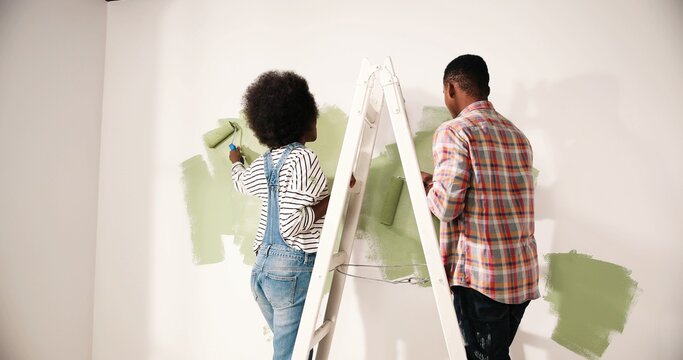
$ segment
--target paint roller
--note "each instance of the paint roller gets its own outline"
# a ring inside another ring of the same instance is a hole
[[[398,206],[401,194],[405,180],[401,177],[392,177],[387,186],[385,194],[384,201],[382,209],[380,216],[380,222],[385,225],[392,225],[394,221],[395,216]]]
[[[224,125],[208,132],[203,135],[203,139],[206,146],[210,148],[214,148],[216,147],[225,140],[231,135],[233,135],[232,141],[229,146],[232,151],[238,150],[234,144],[234,138],[237,131],[239,131],[239,127],[235,122],[230,121],[227,125]]]

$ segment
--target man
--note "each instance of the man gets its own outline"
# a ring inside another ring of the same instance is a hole
[[[463,55],[450,62],[444,71],[443,88],[445,104],[454,119],[443,123],[436,131],[433,138],[434,175],[422,173],[430,211],[441,221],[440,234],[441,253],[454,297],[454,306],[464,340],[467,358],[482,360],[510,359],[508,351],[529,301],[539,297],[537,251],[534,236],[534,195],[532,169],[532,148],[527,138],[518,128],[496,111],[488,100],[490,91],[487,65],[481,57],[474,55]]]

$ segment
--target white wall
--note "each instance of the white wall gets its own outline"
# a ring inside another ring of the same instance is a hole
[[[42,1],[0,0],[0,163],[2,167],[0,179],[0,358],[4,360],[44,359],[82,360],[91,359],[94,264],[102,92],[103,84],[106,7],[105,1],[82,0]]]
[[[400,77],[411,117],[416,120],[423,106],[441,104],[441,77],[444,66],[458,54],[477,53],[489,61],[493,103],[526,132],[534,143],[539,177],[537,237],[541,254],[574,249],[631,269],[641,289],[623,334],[615,334],[603,359],[679,359],[683,354],[681,342],[683,311],[677,304],[682,295],[682,198],[683,111],[679,104],[683,88],[683,7],[679,1],[573,1],[554,5],[534,0],[482,4],[459,2],[346,1],[334,3],[297,0],[245,2],[170,0],[140,0],[111,3],[108,7],[96,287],[94,359],[263,359],[269,356],[269,345],[262,333],[264,323],[248,291],[249,268],[242,265],[238,250],[226,239],[226,260],[219,265],[192,266],[190,234],[180,178],[180,162],[202,151],[201,134],[214,126],[216,118],[238,115],[242,91],[257,74],[271,68],[293,69],[307,77],[318,102],[348,110],[361,57],[377,62],[391,54]],[[382,285],[349,279],[331,359],[446,359],[435,309],[428,289]],[[512,352],[520,359],[576,359],[580,357],[549,340],[556,319],[544,300],[531,304]]]

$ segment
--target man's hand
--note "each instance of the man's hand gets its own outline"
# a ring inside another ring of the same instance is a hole
[[[432,178],[433,180],[432,174],[431,174],[424,172],[421,171],[421,174],[423,186],[425,190],[425,193],[428,193],[431,188],[433,184]]]
[[[229,158],[230,160],[233,164],[239,162],[243,163],[244,162],[241,154],[241,148],[237,146],[236,150],[231,150],[229,153]]]

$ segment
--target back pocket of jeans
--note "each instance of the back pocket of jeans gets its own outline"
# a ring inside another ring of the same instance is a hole
[[[268,300],[274,308],[284,308],[293,305],[295,297],[296,287],[296,276],[281,276],[266,272],[263,287],[264,292]]]

